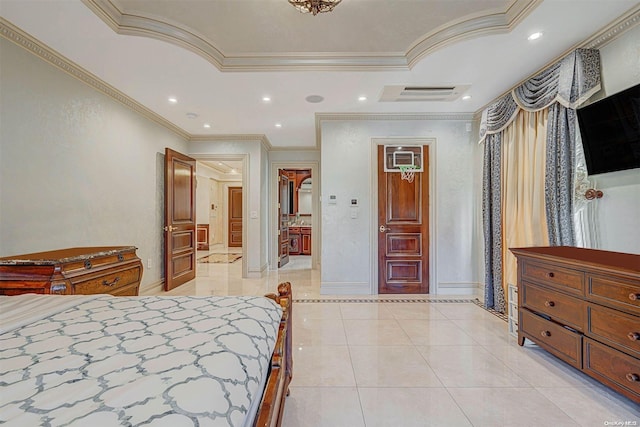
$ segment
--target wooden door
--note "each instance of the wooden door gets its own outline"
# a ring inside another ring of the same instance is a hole
[[[292,196],[290,193],[289,178],[285,170],[279,170],[278,182],[279,186],[278,213],[279,223],[278,237],[279,251],[279,258],[278,267],[281,267],[285,265],[289,262],[289,213],[290,199]]]
[[[242,198],[242,187],[229,187],[228,192],[228,247],[242,247],[242,231],[243,233],[242,224],[243,213]]]
[[[196,254],[196,207],[195,203],[196,181],[196,160],[166,147],[165,154],[165,248],[165,290],[168,291],[186,282],[195,278]]]
[[[424,172],[415,174],[414,182],[402,181],[400,172],[384,172],[384,146],[378,146],[378,252],[379,274],[378,292],[382,294],[389,293],[409,294],[414,293],[425,294],[429,292],[429,220],[428,201],[429,197],[428,146],[423,147],[423,164]]]

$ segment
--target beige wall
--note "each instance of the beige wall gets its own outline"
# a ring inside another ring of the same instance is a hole
[[[77,80],[5,39],[0,38],[0,255],[4,256],[67,247],[117,245],[135,245],[144,264],[143,285],[158,282],[164,274],[161,270],[163,246],[163,163],[165,146],[186,153],[187,143],[179,136]]]

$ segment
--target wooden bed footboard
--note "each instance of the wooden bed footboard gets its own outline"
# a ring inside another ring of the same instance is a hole
[[[281,426],[284,408],[285,397],[289,395],[289,387],[292,377],[293,362],[292,353],[292,294],[290,282],[285,282],[278,285],[278,294],[269,294],[264,296],[272,299],[281,305],[283,311],[274,352],[271,361],[270,368],[261,402],[256,415],[254,425],[256,427],[272,427]]]

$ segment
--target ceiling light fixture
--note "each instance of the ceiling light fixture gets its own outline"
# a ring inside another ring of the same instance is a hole
[[[211,128],[211,125],[207,123],[206,123],[202,126],[205,128]]]
[[[365,96],[361,96],[357,99],[360,101],[366,101],[367,99],[367,97]]]
[[[342,0],[288,0],[291,5],[292,5],[302,13],[311,13],[316,16],[318,13],[331,12],[337,4],[338,5]]]
[[[173,97],[169,97],[168,100],[171,103],[177,103],[177,101],[178,103],[177,98]]]
[[[531,41],[538,39],[541,37],[542,37],[543,33],[541,32],[534,32],[528,36],[528,40]]]
[[[272,99],[268,96],[265,96],[261,99],[265,102],[270,102],[271,100]]]
[[[281,128],[282,126],[282,124],[280,123],[276,123],[275,126],[277,128]]]
[[[464,95],[461,99],[465,101],[468,100],[469,100],[473,97],[470,95]]]

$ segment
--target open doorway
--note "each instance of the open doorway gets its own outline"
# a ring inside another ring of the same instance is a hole
[[[271,170],[272,184],[272,203],[270,251],[270,269],[317,269],[319,264],[320,238],[319,193],[319,177],[318,162],[279,162],[272,164]]]
[[[297,269],[311,269],[313,220],[312,203],[313,179],[311,168],[284,168],[278,170],[279,191],[278,206],[279,223],[278,238],[280,251],[278,262],[278,268]]]
[[[244,194],[243,189],[245,185],[245,156],[231,155],[195,156],[197,162],[196,166],[197,182],[196,194],[197,245],[198,249],[197,253],[198,263],[233,263],[242,266],[242,276],[247,278],[246,255],[246,249],[244,232],[245,228],[244,224],[246,220]]]

